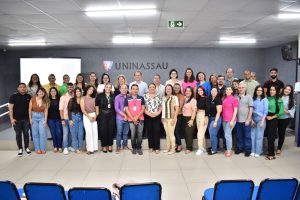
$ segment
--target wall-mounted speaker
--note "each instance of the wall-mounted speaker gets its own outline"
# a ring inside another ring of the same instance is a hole
[[[291,61],[295,58],[293,58],[293,54],[291,45],[285,45],[281,47],[281,51],[283,60],[290,61]]]

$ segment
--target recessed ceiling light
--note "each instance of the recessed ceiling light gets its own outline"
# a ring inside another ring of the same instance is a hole
[[[221,37],[219,41],[220,44],[254,44],[256,43],[256,39],[248,38],[243,38],[231,37],[233,38],[229,37]]]
[[[125,37],[117,36],[112,39],[113,44],[151,44],[152,42],[152,38],[150,37]]]
[[[8,43],[9,46],[45,46],[47,43],[46,44],[45,40],[10,40]]]
[[[96,11],[87,11],[85,14],[89,17],[111,17],[128,16],[148,16],[155,15],[158,13],[156,9],[146,9],[142,10],[114,10]]]
[[[282,19],[300,19],[300,13],[280,13],[282,14],[278,14],[277,17],[277,18]]]

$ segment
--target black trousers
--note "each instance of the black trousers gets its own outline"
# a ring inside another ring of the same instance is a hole
[[[269,120],[266,121],[266,130],[268,141],[268,156],[275,156],[274,150],[275,152],[274,144],[276,136],[278,124],[278,120],[276,117],[275,119]]]
[[[157,116],[153,118],[146,115],[145,116],[145,128],[147,129],[148,139],[148,146],[154,150],[159,150],[160,148],[160,144],[161,126],[161,116]]]
[[[290,121],[290,118],[286,118],[288,119],[278,119],[278,149],[281,150],[285,139],[285,135],[286,129]]]
[[[181,145],[181,139],[183,134],[182,134],[184,131],[183,118],[182,114],[181,114],[177,116],[177,120],[175,128],[175,138],[177,147],[179,145]]]
[[[113,136],[115,128],[115,115],[113,111],[108,112],[104,111],[101,111],[100,115],[97,120],[98,128],[98,133],[100,137],[101,141],[101,145],[102,147],[111,146],[113,145]]]
[[[22,136],[23,134],[25,149],[29,147],[29,134],[30,124],[28,119],[24,119],[26,120],[19,120],[15,122],[17,123],[13,126],[16,134],[16,139],[17,145],[19,149],[23,149],[22,140]]]

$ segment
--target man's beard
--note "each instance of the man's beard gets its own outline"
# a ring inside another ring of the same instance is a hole
[[[277,77],[277,75],[272,75],[270,76],[272,79],[276,79]]]

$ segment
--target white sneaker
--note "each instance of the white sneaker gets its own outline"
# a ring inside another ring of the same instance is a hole
[[[175,153],[175,151],[170,151],[169,150],[168,155],[171,155]]]
[[[196,151],[198,152],[194,153],[198,156],[202,154],[204,152],[200,149]]]
[[[68,150],[72,152],[75,152],[75,149],[72,147],[68,147]]]
[[[23,155],[23,149],[19,149],[18,153],[18,157],[22,157]]]
[[[68,148],[64,148],[63,152],[65,155],[69,154]]]
[[[256,155],[252,152],[252,153],[249,155],[253,157],[254,156]]]
[[[163,153],[168,153],[170,151],[168,150],[164,150]]]
[[[257,158],[261,156],[258,154],[253,155]]]

